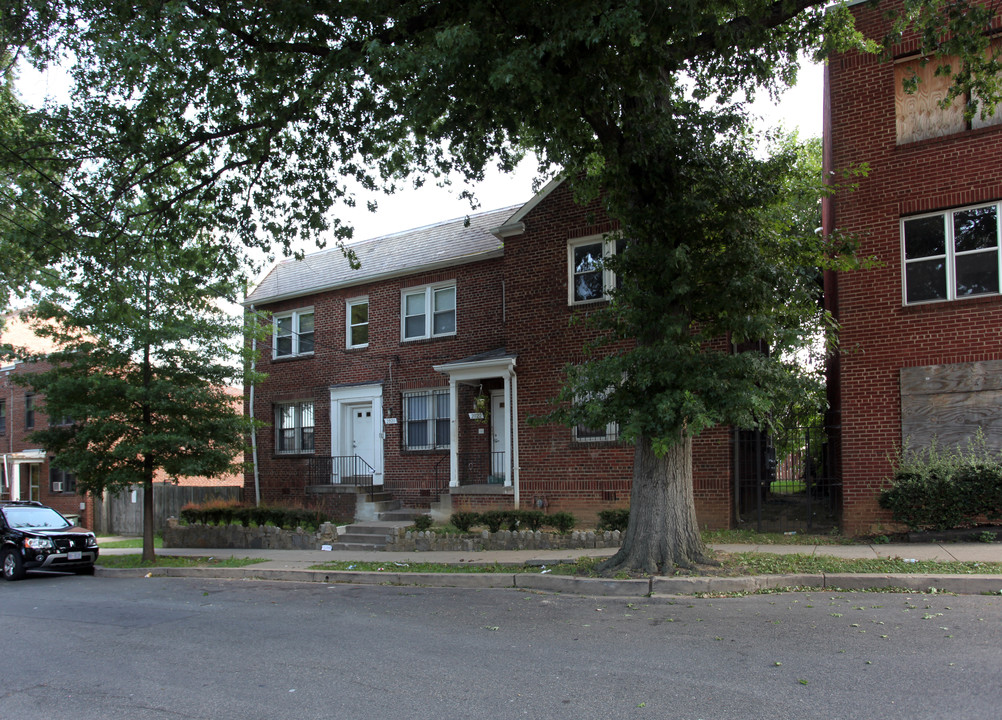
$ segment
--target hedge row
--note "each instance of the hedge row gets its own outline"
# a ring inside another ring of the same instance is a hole
[[[317,529],[322,523],[336,521],[327,513],[318,509],[313,509],[267,506],[249,507],[245,506],[229,507],[211,506],[207,507],[187,506],[180,511],[181,520],[190,524],[237,524],[247,527],[252,526],[273,525],[281,528],[292,529],[299,527],[306,529]]]
[[[566,512],[560,512],[549,515],[537,510],[492,510],[480,513],[472,512],[456,512],[451,516],[450,523],[462,532],[467,532],[474,526],[484,526],[491,532],[497,532],[504,528],[513,532],[527,529],[535,532],[544,527],[549,527],[561,533],[571,532],[577,522],[574,516]]]
[[[906,525],[912,530],[945,530],[974,524],[982,518],[996,520],[1002,517],[1002,463],[997,455],[991,454],[976,446],[967,453],[956,451],[940,451],[934,446],[915,453],[905,454],[898,459],[898,467],[891,481],[891,487],[882,491],[879,500],[880,507],[891,511],[893,519]]]

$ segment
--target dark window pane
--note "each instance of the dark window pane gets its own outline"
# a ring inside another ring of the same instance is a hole
[[[907,302],[912,303],[947,298],[945,260],[935,260],[907,263],[906,268]]]
[[[351,306],[351,324],[356,325],[366,323],[368,322],[368,303],[359,303]]]
[[[455,310],[449,311],[437,312],[433,316],[434,326],[433,334],[443,334],[455,332]]]
[[[299,338],[299,353],[307,353],[314,352],[314,334],[311,332],[307,333],[301,334]]]
[[[905,249],[906,259],[926,257],[946,254],[944,215],[907,220],[904,224],[905,232]]]
[[[281,356],[290,355],[292,352],[292,339],[290,335],[286,337],[281,337],[277,338],[276,349],[276,355]]]
[[[995,206],[960,211],[953,213],[955,249],[959,252],[998,247],[998,230]]]
[[[576,435],[578,439],[584,439],[605,438],[607,435],[607,427],[596,428],[592,428],[582,425],[578,425],[576,428]]]
[[[407,317],[405,320],[405,338],[421,337],[425,335],[425,315],[417,315],[419,316]]]
[[[407,446],[410,448],[423,447],[429,445],[428,431],[429,425],[427,421],[409,421],[407,424]]]
[[[438,419],[436,422],[436,441],[435,443],[437,447],[448,447],[450,444],[451,435],[450,426],[450,421],[447,417],[446,419]]]
[[[603,297],[603,283],[601,270],[589,273],[576,275],[575,279],[574,296],[575,301],[581,301],[597,299]]]
[[[368,343],[368,324],[356,326],[351,328],[351,344],[354,346],[364,345]]]
[[[997,293],[999,289],[998,258],[997,251],[992,251],[962,255],[956,258],[956,291],[957,297],[991,293]]]

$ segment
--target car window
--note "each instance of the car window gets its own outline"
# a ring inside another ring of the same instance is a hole
[[[18,529],[63,529],[71,527],[70,523],[58,513],[50,508],[30,507],[8,507],[3,510],[8,526]]]

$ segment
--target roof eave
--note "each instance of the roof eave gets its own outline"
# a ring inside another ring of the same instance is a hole
[[[500,257],[504,255],[503,246],[489,251],[475,253],[417,266],[411,266],[397,270],[354,278],[349,281],[333,283],[327,285],[314,287],[306,290],[259,298],[247,297],[240,304],[245,307],[252,307],[259,304],[269,304],[286,300],[304,297],[365,284],[418,274]]]

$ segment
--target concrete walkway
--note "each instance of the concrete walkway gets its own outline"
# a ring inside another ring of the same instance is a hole
[[[156,568],[151,571],[98,569],[98,575],[136,575],[202,577],[336,583],[410,585],[483,588],[504,587],[553,592],[569,592],[594,596],[623,596],[636,597],[704,593],[734,593],[786,587],[806,587],[851,590],[893,587],[915,592],[942,591],[969,594],[1002,594],[1002,575],[932,574],[817,574],[726,577],[660,577],[635,580],[596,579],[549,575],[545,566],[574,561],[581,557],[608,557],[617,549],[433,552],[254,550],[250,549],[158,548],[158,556],[196,556],[222,558],[261,558],[264,562],[240,568]],[[899,558],[907,560],[1002,562],[1002,544],[996,543],[833,545],[754,545],[714,544],[711,548],[727,553],[746,552],[821,555],[843,558]],[[453,565],[528,565],[532,571],[512,573],[422,573],[404,572],[410,563],[439,563]],[[333,561],[381,563],[381,570],[375,572],[311,570],[311,566]],[[102,556],[139,553],[137,548],[119,549],[101,549]]]

